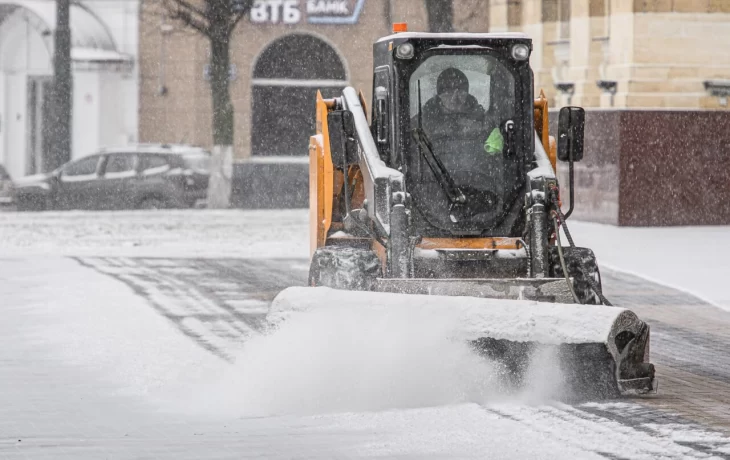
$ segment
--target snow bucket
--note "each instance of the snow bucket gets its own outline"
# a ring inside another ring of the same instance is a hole
[[[605,398],[626,394],[646,393],[655,390],[654,367],[648,361],[649,326],[628,309],[614,307],[551,303],[520,300],[504,300],[468,297],[337,290],[324,287],[292,287],[284,290],[275,298],[267,318],[273,327],[293,315],[299,315],[315,309],[356,309],[385,317],[395,309],[404,310],[413,318],[413,327],[418,327],[419,315],[436,315],[450,324],[450,339],[467,341],[475,352],[502,365],[505,379],[512,385],[519,386],[530,364],[539,355],[538,350],[551,349],[557,358],[554,365],[559,367],[564,393],[568,399]]]

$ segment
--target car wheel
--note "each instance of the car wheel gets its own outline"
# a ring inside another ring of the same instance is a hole
[[[165,209],[169,207],[165,201],[157,198],[146,198],[139,204],[138,209],[154,210],[159,209]]]
[[[45,198],[40,198],[36,196],[30,197],[16,198],[15,204],[16,210],[20,212],[37,211],[43,211],[49,209],[51,209],[48,205]]]

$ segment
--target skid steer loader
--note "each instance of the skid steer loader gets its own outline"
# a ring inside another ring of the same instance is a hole
[[[493,301],[483,301],[483,330],[471,332],[468,339],[479,352],[505,363],[516,376],[523,371],[532,351],[543,342],[557,345],[566,382],[574,393],[596,396],[649,392],[655,388],[654,369],[648,362],[649,327],[628,310],[612,307],[602,293],[600,274],[592,250],[575,246],[565,223],[573,208],[573,163],[583,156],[584,110],[569,106],[560,110],[557,142],[548,133],[548,104],[542,92],[534,99],[533,75],[529,62],[532,42],[525,34],[443,34],[400,32],[380,39],[373,45],[374,68],[370,124],[365,96],[348,86],[339,97],[324,99],[318,92],[316,104],[316,134],[310,138],[310,183],[311,265],[308,283],[318,291],[308,298],[353,305],[389,302],[413,302],[413,295],[443,296],[442,305],[469,304],[472,312],[477,298],[503,299],[498,309]],[[570,163],[570,210],[563,214],[555,171],[557,158]],[[293,288],[275,300],[275,306],[285,303],[290,307],[307,294]],[[570,244],[565,248],[560,243],[560,226]],[[391,292],[387,297],[362,291]]]

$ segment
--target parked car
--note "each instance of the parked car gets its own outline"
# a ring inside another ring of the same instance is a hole
[[[13,195],[14,185],[12,180],[6,169],[0,164],[0,206],[8,206],[13,204]]]
[[[179,145],[157,145],[143,144],[136,146],[102,150],[97,153],[71,161],[51,173],[31,176],[16,180],[14,196],[18,210],[82,209],[97,210],[178,208],[193,207],[206,198],[209,179],[210,154],[201,148]]]

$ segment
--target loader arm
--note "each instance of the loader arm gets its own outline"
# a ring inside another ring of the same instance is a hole
[[[347,86],[343,91],[341,102],[343,109],[348,110],[353,114],[358,144],[358,162],[362,175],[365,195],[368,205],[366,210],[371,220],[375,223],[376,229],[380,236],[387,238],[390,234],[391,206],[395,194],[402,194],[405,200],[405,185],[403,173],[387,166],[380,157],[377,147],[366,118],[363,106],[355,89]]]

